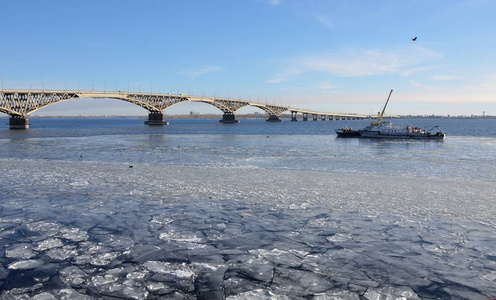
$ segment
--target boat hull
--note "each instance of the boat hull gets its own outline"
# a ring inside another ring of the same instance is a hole
[[[419,139],[438,140],[442,140],[446,137],[444,133],[438,132],[434,134],[427,132],[419,132],[385,131],[363,130],[341,129],[336,129],[335,131],[338,137],[343,138],[361,138],[384,139]]]
[[[360,137],[364,138],[387,139],[426,139],[441,140],[445,138],[445,134],[443,133],[429,134],[431,133],[404,133],[386,132],[386,133],[378,131],[361,131],[361,135]]]
[[[355,137],[353,138],[360,137],[361,135],[360,131],[356,130],[348,129],[336,129],[335,131],[338,137],[346,138]]]

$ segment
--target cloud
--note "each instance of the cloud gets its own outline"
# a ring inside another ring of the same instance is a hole
[[[394,50],[372,49],[364,50],[344,49],[338,52],[315,55],[290,59],[284,63],[290,67],[287,67],[267,81],[269,83],[279,83],[293,79],[298,74],[319,72],[340,77],[346,77],[369,76],[391,74],[400,74],[407,76],[413,72],[424,70],[432,66],[420,66],[424,64],[444,58],[438,53],[425,48],[415,47],[408,47]]]
[[[223,68],[219,66],[205,66],[195,70],[185,71],[181,72],[186,75],[192,79],[192,80],[198,77],[208,73],[217,72],[223,70]]]
[[[303,71],[296,69],[287,69],[273,76],[264,82],[269,83],[280,83],[285,82],[293,78],[299,74],[303,73]]]
[[[452,104],[459,103],[496,103],[496,86],[494,82],[495,77],[490,74],[478,74],[470,77],[470,82],[453,84],[448,82],[454,80],[460,80],[461,78],[454,76],[433,76],[447,82],[445,84],[437,85],[427,85],[421,84],[413,80],[410,81],[410,85],[417,89],[404,94],[403,102],[414,101],[428,103],[448,103]]]
[[[331,82],[327,81],[321,81],[319,82],[318,83],[318,87],[321,89],[325,90],[329,90],[339,88],[339,86],[332,85]]]
[[[456,76],[446,75],[437,75],[435,76],[431,76],[430,79],[436,81],[450,81],[457,80],[460,78]]]
[[[425,85],[418,82],[414,80],[410,80],[409,82],[411,86],[424,91],[432,91],[436,89],[436,87],[432,86]]]
[[[398,58],[393,55],[375,50],[370,50],[356,56],[348,57],[324,57],[306,58],[298,62],[302,68],[309,72],[321,72],[328,73],[332,75],[348,77],[349,76],[362,76],[383,74],[387,73],[391,73],[397,70],[398,62]]]
[[[424,71],[431,70],[435,68],[434,66],[425,66],[421,67],[417,67],[412,69],[409,69],[405,71],[400,73],[400,75],[405,76],[409,76],[415,73]]]
[[[331,29],[335,29],[335,26],[331,19],[327,17],[319,15],[316,16],[316,17],[319,22],[325,26]]]
[[[269,0],[269,4],[273,6],[276,6],[281,4],[282,2],[282,0]]]

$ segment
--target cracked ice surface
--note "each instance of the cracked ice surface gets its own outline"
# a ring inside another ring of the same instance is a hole
[[[4,180],[0,224],[1,251],[0,280],[2,299],[159,299],[438,299],[483,299],[496,296],[496,256],[495,205],[486,201],[494,197],[494,188],[491,182],[416,178],[391,178],[387,176],[267,169],[242,166],[217,167],[189,166],[171,166],[136,164],[130,170],[127,164],[3,159],[4,170],[0,179],[15,178],[20,182],[30,182],[19,189],[11,179]]]

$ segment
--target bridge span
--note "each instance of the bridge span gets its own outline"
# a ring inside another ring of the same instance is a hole
[[[167,125],[168,123],[164,118],[163,111],[169,107],[176,104],[189,101],[206,103],[215,106],[223,112],[223,116],[220,122],[225,123],[237,123],[235,116],[235,112],[239,109],[246,106],[258,107],[267,113],[268,117],[267,122],[281,122],[280,116],[283,112],[290,111],[292,116],[291,121],[297,121],[297,113],[303,114],[303,120],[307,122],[309,114],[315,122],[320,118],[321,120],[354,119],[363,119],[371,117],[363,115],[313,111],[290,107],[259,103],[249,101],[215,97],[203,97],[191,95],[175,94],[148,93],[93,91],[39,90],[0,90],[0,112],[10,115],[9,126],[10,129],[25,129],[29,128],[29,121],[28,116],[34,112],[47,106],[72,99],[93,98],[100,98],[117,99],[129,102],[144,108],[149,111],[148,119],[144,124],[151,125]]]

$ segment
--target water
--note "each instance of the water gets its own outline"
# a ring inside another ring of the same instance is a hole
[[[153,299],[485,299],[496,296],[496,204],[496,119],[394,120],[398,124],[431,128],[437,125],[448,135],[445,141],[338,139],[332,130],[345,125],[360,128],[370,121],[321,121],[269,123],[259,120],[244,120],[234,125],[221,124],[216,120],[171,120],[168,127],[143,126],[143,119],[33,119],[27,131],[0,130],[0,198],[0,299],[94,299],[98,298]]]

